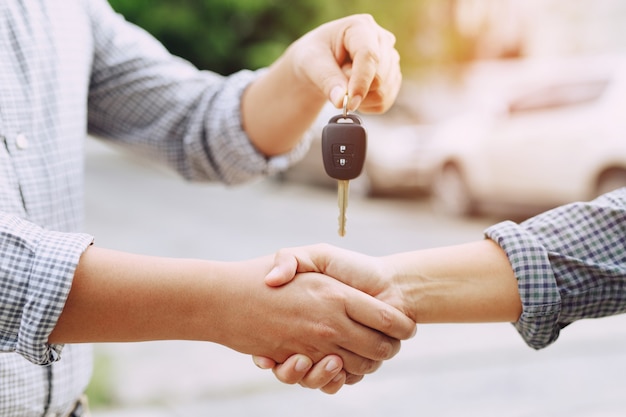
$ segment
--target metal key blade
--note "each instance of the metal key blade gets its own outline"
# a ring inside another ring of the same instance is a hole
[[[347,220],[346,211],[348,203],[349,185],[349,180],[338,180],[338,197],[339,215],[338,219],[339,227],[338,232],[339,236],[344,237],[346,233],[346,224]]]

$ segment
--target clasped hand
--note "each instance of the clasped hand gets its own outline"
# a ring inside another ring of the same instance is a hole
[[[275,255],[274,266],[265,278],[265,282],[269,287],[281,288],[290,282],[302,279],[327,279],[331,277],[364,293],[359,298],[367,294],[388,305],[396,307],[405,314],[410,314],[405,308],[402,292],[390,280],[392,273],[381,259],[372,257],[324,244],[314,246],[286,249],[280,251]],[[254,362],[262,369],[271,369],[280,381],[291,384],[296,383],[309,388],[318,388],[327,393],[335,393],[345,384],[353,384],[361,380],[365,372],[354,373],[347,361],[351,356],[335,355],[328,355],[319,360],[302,354],[297,354],[280,363],[266,357],[254,356]],[[354,304],[353,319],[360,320],[362,324],[376,329],[398,339],[405,339],[414,335],[416,328],[413,320],[402,322],[404,332],[410,329],[410,333],[382,329],[379,325],[391,321],[384,317],[390,314],[390,310],[378,307],[368,313],[359,309],[372,307],[364,303]],[[381,363],[377,362],[367,371],[374,371]],[[399,349],[399,340],[393,347]],[[380,317],[383,321],[377,321],[375,317]],[[319,273],[311,276],[310,272]],[[389,358],[394,355],[385,355]]]

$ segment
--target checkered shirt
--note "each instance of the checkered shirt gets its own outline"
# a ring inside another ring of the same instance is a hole
[[[548,346],[558,338],[561,329],[577,320],[588,318],[597,318],[626,312],[626,187],[601,196],[590,202],[573,203],[545,212],[518,225],[509,221],[492,226],[486,230],[486,236],[498,243],[507,254],[515,272],[523,305],[523,313],[515,326],[529,346],[538,349]]]
[[[239,106],[242,91],[258,74],[246,70],[226,77],[193,68],[190,64],[169,55],[163,47],[146,33],[116,15],[105,0],[5,0],[0,3],[0,353],[0,417],[39,417],[45,415],[65,415],[87,385],[91,371],[91,351],[89,345],[50,346],[46,341],[63,308],[80,255],[92,243],[93,237],[80,233],[83,219],[84,144],[87,132],[115,141],[170,166],[190,180],[218,181],[234,184],[282,169],[303,156],[308,146],[307,140],[289,154],[272,158],[265,158],[252,146],[242,128]]]

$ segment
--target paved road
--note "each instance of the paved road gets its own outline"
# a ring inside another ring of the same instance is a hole
[[[572,324],[553,347],[537,352],[525,346],[510,324],[460,325],[421,325],[417,336],[403,345],[402,351],[375,374],[333,396],[278,383],[270,373],[254,368],[249,358],[216,345],[192,342],[163,342],[99,345],[96,354],[111,361],[112,390],[118,405],[113,409],[95,410],[94,417],[257,416],[289,417],[402,416],[535,416],[602,417],[626,415],[626,400],[623,384],[626,369],[626,316]],[[222,186],[191,185],[152,167],[91,144],[88,154],[87,227],[101,246],[157,255],[236,260],[270,253],[281,247],[326,242],[376,255],[468,241],[478,238],[490,219],[467,221],[452,220],[433,215],[425,201],[354,199],[349,204],[348,235],[343,239],[336,236],[337,203],[334,192],[266,181],[228,190]]]

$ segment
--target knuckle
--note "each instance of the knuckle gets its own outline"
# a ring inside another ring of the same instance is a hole
[[[379,330],[386,334],[389,334],[393,328],[395,323],[394,319],[394,315],[389,308],[382,308],[379,313],[380,319],[380,326]]]
[[[363,61],[368,62],[372,64],[377,68],[380,62],[380,56],[378,52],[374,49],[370,47],[369,48],[362,50],[358,52],[361,56]]]
[[[354,15],[354,18],[358,21],[365,24],[376,24],[376,22],[372,14],[366,13],[361,13],[359,14]]]
[[[280,370],[274,370],[274,373],[277,379],[282,383],[292,385],[298,382],[298,377],[288,372],[287,372],[281,368],[278,369]]]
[[[297,383],[298,381],[297,377],[293,376],[287,376],[279,379],[281,382],[289,385],[293,385]]]
[[[347,374],[345,382],[346,385],[353,385],[361,381],[364,377],[365,376],[361,375]]]
[[[372,360],[367,359],[369,360],[363,360],[359,365],[358,372],[355,374],[363,376],[364,375],[373,373],[382,365],[382,361]]]
[[[379,344],[376,353],[376,359],[380,360],[384,360],[392,358],[398,350],[396,346],[397,342],[395,342],[390,339],[384,337]]]
[[[318,243],[314,245],[313,244],[313,249],[319,252],[323,253],[330,252],[332,248],[332,247],[330,244],[326,243]]]
[[[395,63],[399,63],[401,60],[401,56],[398,50],[394,48],[391,53],[392,55],[391,60]],[[394,43],[395,41],[395,37],[393,37]]]
[[[302,379],[301,384],[302,386],[313,389],[319,389],[324,387],[327,383],[328,378],[326,373],[322,370],[315,370],[312,372],[310,372]]]
[[[337,340],[339,335],[337,331],[331,326],[323,322],[318,322],[315,326],[315,332],[318,338],[324,340]]]
[[[321,391],[326,394],[333,395],[338,392],[341,387],[342,386],[338,386],[332,385],[331,386],[327,386],[320,388]]]

